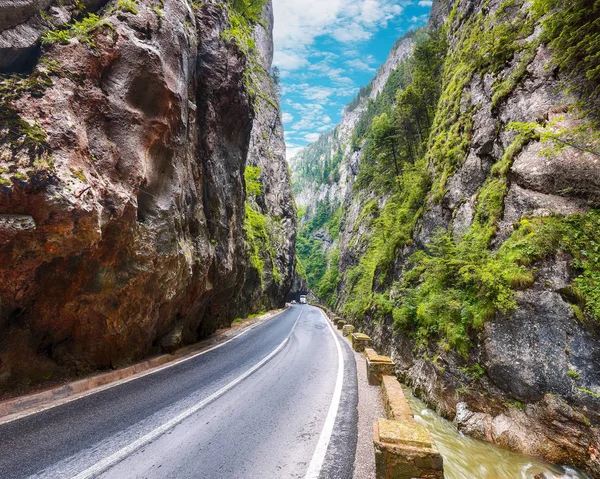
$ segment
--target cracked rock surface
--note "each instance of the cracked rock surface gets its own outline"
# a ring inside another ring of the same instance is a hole
[[[180,0],[166,0],[160,16],[153,0],[141,0],[137,14],[111,10],[112,2],[89,1],[85,4],[105,22],[90,33],[90,44],[76,38],[42,48],[40,57],[26,57],[34,65],[27,84],[5,100],[11,127],[0,132],[0,390],[19,388],[65,375],[84,374],[100,368],[115,368],[150,355],[195,341],[249,313],[281,306],[292,283],[295,236],[295,214],[286,164],[280,113],[270,76],[264,75],[265,106],[251,97],[243,77],[251,60],[268,73],[273,56],[263,53],[272,49],[272,8],[269,2],[253,35],[263,38],[256,59],[251,59],[221,33],[229,27],[228,13],[216,0],[194,10]],[[263,166],[260,212],[281,224],[278,237],[273,239],[274,259],[281,278],[259,277],[249,263],[244,235],[245,195],[244,171],[247,165]],[[16,28],[34,29],[41,8],[74,10],[69,2],[35,1],[0,2],[0,64],[5,60],[4,42]]]

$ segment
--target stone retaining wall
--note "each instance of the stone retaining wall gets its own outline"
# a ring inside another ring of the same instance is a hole
[[[380,355],[371,347],[372,341],[370,337],[359,332],[354,332],[354,326],[347,324],[343,319],[336,316],[326,308],[321,307],[330,319],[345,335],[349,335],[354,351],[364,352],[367,368],[369,385],[381,385],[382,395],[387,417],[378,419],[374,425],[374,436],[373,440],[376,468],[376,479],[444,479],[443,459],[427,429],[415,421],[414,416],[403,390],[395,375],[394,364],[391,358]]]

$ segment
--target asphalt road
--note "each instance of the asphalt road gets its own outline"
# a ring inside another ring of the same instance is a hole
[[[336,336],[319,310],[307,305],[295,305],[277,317],[248,331],[227,344],[180,364],[57,407],[0,426],[0,478],[172,478],[248,479],[253,478],[300,478],[351,479],[357,436],[357,391],[355,363],[348,346]]]

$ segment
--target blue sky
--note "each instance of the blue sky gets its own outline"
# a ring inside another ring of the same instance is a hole
[[[275,17],[275,63],[281,69],[283,92],[282,109],[285,128],[288,160],[303,147],[317,139],[320,134],[333,128],[340,120],[343,107],[355,96],[361,86],[368,84],[375,74],[377,69],[385,60],[393,44],[404,32],[426,24],[432,0],[273,0]]]

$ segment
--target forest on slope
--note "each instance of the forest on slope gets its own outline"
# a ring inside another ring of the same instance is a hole
[[[367,86],[347,109],[341,125],[292,159],[294,189],[301,216],[297,253],[311,288],[322,301],[345,316],[395,357],[401,373],[417,392],[467,432],[502,445],[561,462],[582,465],[598,476],[600,403],[600,131],[597,118],[600,93],[600,4],[591,1],[515,0],[470,2],[459,0],[455,3],[435,2],[428,27],[400,41],[413,41],[412,54],[399,62],[381,90],[374,95]]]

